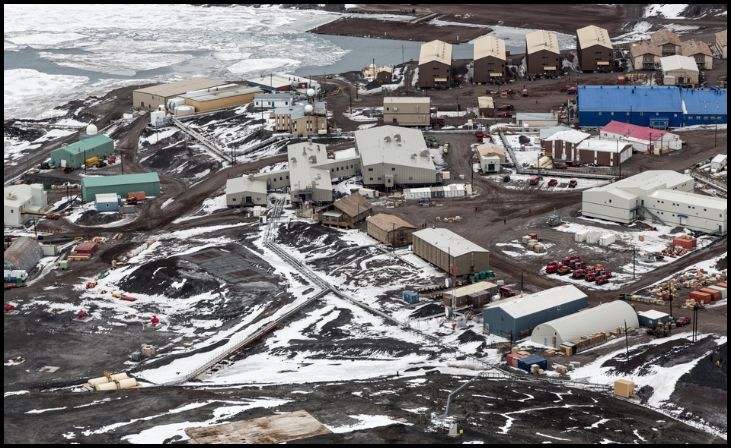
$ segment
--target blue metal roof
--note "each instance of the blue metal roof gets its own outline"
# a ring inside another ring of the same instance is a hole
[[[712,88],[710,89],[682,89],[681,95],[685,108],[687,114],[694,115],[727,115],[727,89],[722,89]]]
[[[669,86],[638,87],[632,86],[578,86],[578,106],[580,111],[633,112],[682,112],[680,88]]]

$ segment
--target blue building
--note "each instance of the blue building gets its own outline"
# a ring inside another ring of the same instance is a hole
[[[119,195],[115,193],[103,193],[95,195],[95,202],[96,210],[100,212],[113,211],[117,211],[119,207],[120,199]]]
[[[580,290],[574,286],[568,285],[553,288],[536,293],[496,302],[485,307],[483,311],[483,321],[485,332],[504,337],[511,337],[515,340],[529,334],[532,329],[538,325],[576,312],[588,306],[588,297]]]
[[[658,128],[679,127],[700,124],[722,124],[727,122],[726,89],[690,89],[671,86],[579,86],[577,99],[579,124],[582,127],[601,127],[613,120],[643,126]]]

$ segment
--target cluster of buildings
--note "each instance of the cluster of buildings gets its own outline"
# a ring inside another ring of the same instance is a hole
[[[681,41],[678,35],[668,29],[662,29],[651,33],[650,39],[634,43],[630,48],[630,53],[633,64],[634,70],[655,70],[667,64],[677,64],[681,61],[682,65],[692,67],[696,73],[696,84],[698,70],[711,70],[713,65],[713,54],[708,43],[697,40]],[[719,39],[723,39],[723,48],[725,48],[725,32],[716,34],[716,45]],[[681,57],[669,60],[674,62],[662,62],[663,58],[675,56]],[[725,59],[725,50],[722,55]]]
[[[696,231],[715,234],[727,234],[727,199],[713,197],[694,193],[695,180],[692,176],[667,170],[646,171],[610,184],[585,190],[582,195],[582,215],[627,224],[641,217],[657,220],[667,225],[683,226]]]
[[[87,126],[86,133],[80,136],[80,140],[68,145],[65,144],[61,147],[51,152],[51,166],[64,168],[68,167],[77,169],[83,166],[90,159],[100,159],[114,154],[115,150],[113,140],[105,135],[101,134],[97,134],[97,127],[92,124]]]
[[[393,79],[393,66],[377,66],[374,62],[364,67],[362,71],[364,78],[378,82],[380,84],[390,84]]]
[[[362,175],[364,186],[380,188],[415,185],[432,185],[441,181],[422,134],[419,130],[387,125],[355,132],[355,148],[329,154],[325,145],[309,142],[288,145],[288,169],[245,176],[227,181],[226,194],[227,206],[262,205],[266,204],[266,193],[270,190],[289,188],[292,202],[299,203],[308,201],[316,203],[332,202],[333,198],[333,179]]]
[[[587,133],[572,129],[559,131],[542,140],[542,145],[545,155],[553,159],[582,164],[593,164],[599,166],[618,166],[631,158],[633,151],[632,145],[619,139],[613,139],[598,137],[593,137]]]
[[[34,216],[41,216],[44,214],[48,204],[47,199],[47,194],[42,184],[22,184],[18,185],[10,185],[4,187],[4,226],[22,226]]]
[[[169,102],[173,100],[176,106],[184,104],[195,108],[196,111],[202,112],[245,104],[251,101],[256,93],[261,90],[228,83],[224,81],[204,78],[193,78],[190,79],[161,84],[139,89],[133,90],[133,107],[150,111],[155,110],[160,106],[168,107]]]

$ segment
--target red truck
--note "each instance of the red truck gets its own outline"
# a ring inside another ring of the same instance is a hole
[[[496,110],[501,111],[509,111],[514,110],[514,106],[511,104],[501,104],[497,106]]]
[[[499,294],[502,298],[506,298],[515,296],[516,295],[514,291],[509,287],[505,286],[501,286],[498,290]]]
[[[547,274],[555,273],[557,272],[559,265],[559,263],[555,261],[554,261],[547,263],[546,270],[545,268]]]
[[[440,118],[433,117],[430,121],[430,125],[434,127],[441,127],[445,126],[445,120],[444,118]]]
[[[482,131],[478,131],[474,134],[477,140],[480,141],[485,138],[490,138],[490,134],[488,132]]]
[[[575,179],[571,179],[569,182],[568,187],[571,188],[575,188],[577,185],[577,180]]]
[[[537,185],[539,180],[538,176],[537,176],[534,175],[529,178],[529,185],[533,185],[531,186]]]

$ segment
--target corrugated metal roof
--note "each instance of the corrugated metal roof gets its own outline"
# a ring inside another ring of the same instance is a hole
[[[680,88],[672,86],[653,86],[649,87],[627,86],[593,86],[581,85],[578,89],[578,107],[581,112],[592,111],[613,112],[678,112],[682,111]]]
[[[423,136],[420,130],[388,125],[355,131],[356,146],[361,156],[363,166],[373,165],[383,163],[406,166],[416,168],[436,170]]]
[[[119,198],[119,196],[115,193],[101,193],[95,195],[95,202],[99,203],[100,202],[104,203],[113,202],[118,202]]]
[[[703,54],[708,56],[712,56],[711,50],[708,44],[702,41],[694,40],[689,40],[681,43],[681,53],[685,56],[692,56],[698,54]]]
[[[631,305],[623,301],[618,300],[606,303],[563,317],[541,324],[534,328],[532,335],[538,335],[548,327],[557,333],[563,341],[575,341],[582,337],[598,332],[607,332],[615,330],[619,327],[624,328],[626,322],[628,328],[639,328],[637,315]],[[533,342],[541,344],[543,338],[532,338]]]
[[[488,307],[500,307],[504,311],[515,319],[537,313],[541,311],[573,302],[587,297],[587,295],[573,285],[568,285],[551,288],[534,294],[529,294],[488,305]]]
[[[451,256],[456,257],[473,252],[489,252],[489,251],[451,231],[443,228],[427,228],[413,233],[413,235],[420,238],[427,243],[438,248]]]
[[[225,98],[237,96],[254,94],[262,91],[257,87],[243,87],[239,86],[239,87],[225,89],[187,93],[180,97],[200,102],[205,101],[213,101]]]
[[[572,129],[560,131],[543,140],[548,141],[565,141],[573,144],[577,144],[592,136],[587,133]]]
[[[498,286],[488,281],[482,281],[448,291],[444,293],[445,296],[458,298],[459,297],[467,296],[475,293],[479,293],[485,291],[495,288]]]
[[[699,71],[697,64],[693,58],[686,56],[674,55],[672,56],[667,56],[660,59],[661,68],[663,72],[666,72],[674,70],[683,70],[695,72]]]
[[[588,150],[601,152],[618,153],[626,147],[631,146],[628,142],[623,142],[618,139],[589,138],[580,142],[577,147],[577,149],[584,150]]]
[[[560,53],[557,36],[555,32],[553,32],[542,30],[526,33],[527,52],[529,55],[542,50],[546,50],[558,54]]]
[[[681,97],[685,113],[689,115],[727,115],[727,90],[715,88],[702,89],[681,89]]]
[[[384,97],[384,104],[412,104],[410,103],[417,104],[430,104],[430,97],[415,97]]]
[[[146,183],[155,182],[159,183],[160,181],[158,173],[153,172],[149,173],[140,173],[109,176],[104,176],[84,177],[82,180],[82,187],[86,188],[90,187],[113,186],[127,184]]]
[[[378,228],[383,230],[390,231],[394,229],[407,228],[415,229],[416,227],[408,222],[397,216],[383,213],[377,214],[366,218],[367,222],[374,224]]]
[[[172,82],[136,90],[133,92],[138,92],[167,97],[178,95],[192,90],[203,89],[226,84],[226,81],[213,80],[205,78],[195,78],[191,79]]]
[[[504,61],[506,60],[506,48],[504,40],[496,38],[493,36],[486,35],[480,37],[473,41],[474,48],[473,59],[476,60],[491,56]]]
[[[113,142],[113,140],[105,135],[101,134],[97,134],[99,135],[92,136],[82,139],[67,146],[61,148],[66,150],[69,154],[77,154],[82,153],[85,151],[89,151],[95,148],[111,142]]]
[[[419,65],[434,61],[446,64],[447,65],[451,65],[452,61],[452,45],[448,43],[438,40],[433,40],[433,41],[425,43],[421,45],[419,60]]]
[[[678,35],[666,28],[659,30],[654,32],[650,34],[650,41],[654,44],[660,46],[670,43],[680,46],[682,44]]]
[[[649,41],[641,41],[636,43],[633,43],[630,49],[631,56],[634,58],[647,54],[651,54],[657,56],[661,56],[662,53],[660,48],[656,45]]]
[[[660,139],[666,134],[670,133],[664,130],[630,124],[613,120],[599,130],[602,132],[606,132],[647,141]]]
[[[680,203],[703,207],[711,208],[715,210],[727,210],[727,199],[687,192],[674,190],[658,190],[650,195],[652,198],[667,201],[676,201]]]
[[[590,25],[577,30],[577,36],[580,48],[583,49],[596,45],[611,49],[613,48],[607,30],[603,28],[594,25]]]

